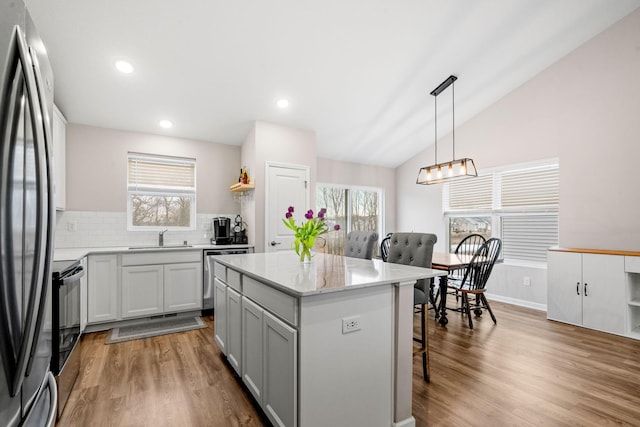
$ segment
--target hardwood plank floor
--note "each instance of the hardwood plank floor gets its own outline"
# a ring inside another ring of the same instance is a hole
[[[421,352],[416,344],[414,351],[413,411],[417,426],[540,426],[563,426],[640,425],[640,341],[628,339],[546,320],[545,312],[491,302],[499,324],[493,325],[489,316],[474,319],[474,330],[469,330],[465,318],[450,312],[448,327],[437,326],[431,311],[429,321],[431,384],[422,380]],[[208,328],[182,333],[104,346],[105,333],[88,334],[82,341],[83,369],[57,426],[261,426],[267,424],[261,413],[255,409],[247,392],[232,373],[213,341],[213,320],[207,317]],[[419,330],[419,315],[415,319],[415,331]]]

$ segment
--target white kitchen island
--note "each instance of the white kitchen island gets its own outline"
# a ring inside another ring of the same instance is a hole
[[[413,285],[417,279],[441,276],[445,272],[384,262],[380,260],[366,260],[323,254],[316,254],[310,263],[302,264],[294,252],[283,252],[220,256],[215,258],[215,339],[231,365],[274,425],[310,427],[319,426],[414,426],[415,421],[412,415],[412,383]]]

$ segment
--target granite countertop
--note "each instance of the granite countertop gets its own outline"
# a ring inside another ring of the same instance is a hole
[[[188,246],[168,244],[162,247],[151,245],[135,245],[119,247],[96,247],[74,248],[55,248],[53,261],[68,261],[79,260],[90,254],[106,254],[151,252],[170,251],[197,250],[220,249],[227,249],[248,248],[252,245],[243,244],[221,245],[202,244],[186,245]]]
[[[289,294],[298,297],[330,292],[396,283],[412,284],[419,279],[428,278],[446,275],[446,271],[436,270],[385,262],[379,259],[367,260],[319,253],[315,255],[310,263],[301,263],[294,251],[281,251],[272,253],[260,253],[216,256],[217,261],[244,274]]]

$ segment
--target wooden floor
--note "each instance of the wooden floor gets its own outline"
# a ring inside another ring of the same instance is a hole
[[[475,320],[475,328],[471,331],[459,314],[451,313],[447,328],[437,325],[432,317],[429,323],[431,375],[431,384],[423,382],[420,352],[416,345],[414,356],[413,410],[417,426],[564,426],[640,425],[640,342],[546,320],[545,313],[494,302],[492,306],[499,322],[495,326],[487,315]],[[104,346],[105,333],[88,334],[82,342],[84,368],[57,426],[261,426],[266,424],[260,413],[254,409],[248,393],[231,373],[213,342],[213,320],[207,319],[208,328],[189,332]]]

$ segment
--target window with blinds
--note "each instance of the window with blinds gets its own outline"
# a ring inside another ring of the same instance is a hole
[[[128,223],[130,229],[177,228],[195,229],[195,197],[196,193],[195,176],[196,159],[133,153],[128,153],[127,177],[128,199]]]
[[[449,242],[451,246],[474,230],[467,231],[459,224],[478,223],[478,216],[490,217],[492,225],[490,232],[492,236],[501,238],[503,242],[502,257],[506,260],[538,262],[546,262],[546,252],[548,248],[558,244],[559,171],[558,164],[555,162],[542,165],[506,168],[474,178],[452,182],[444,186],[443,203],[445,214],[449,223]]]

